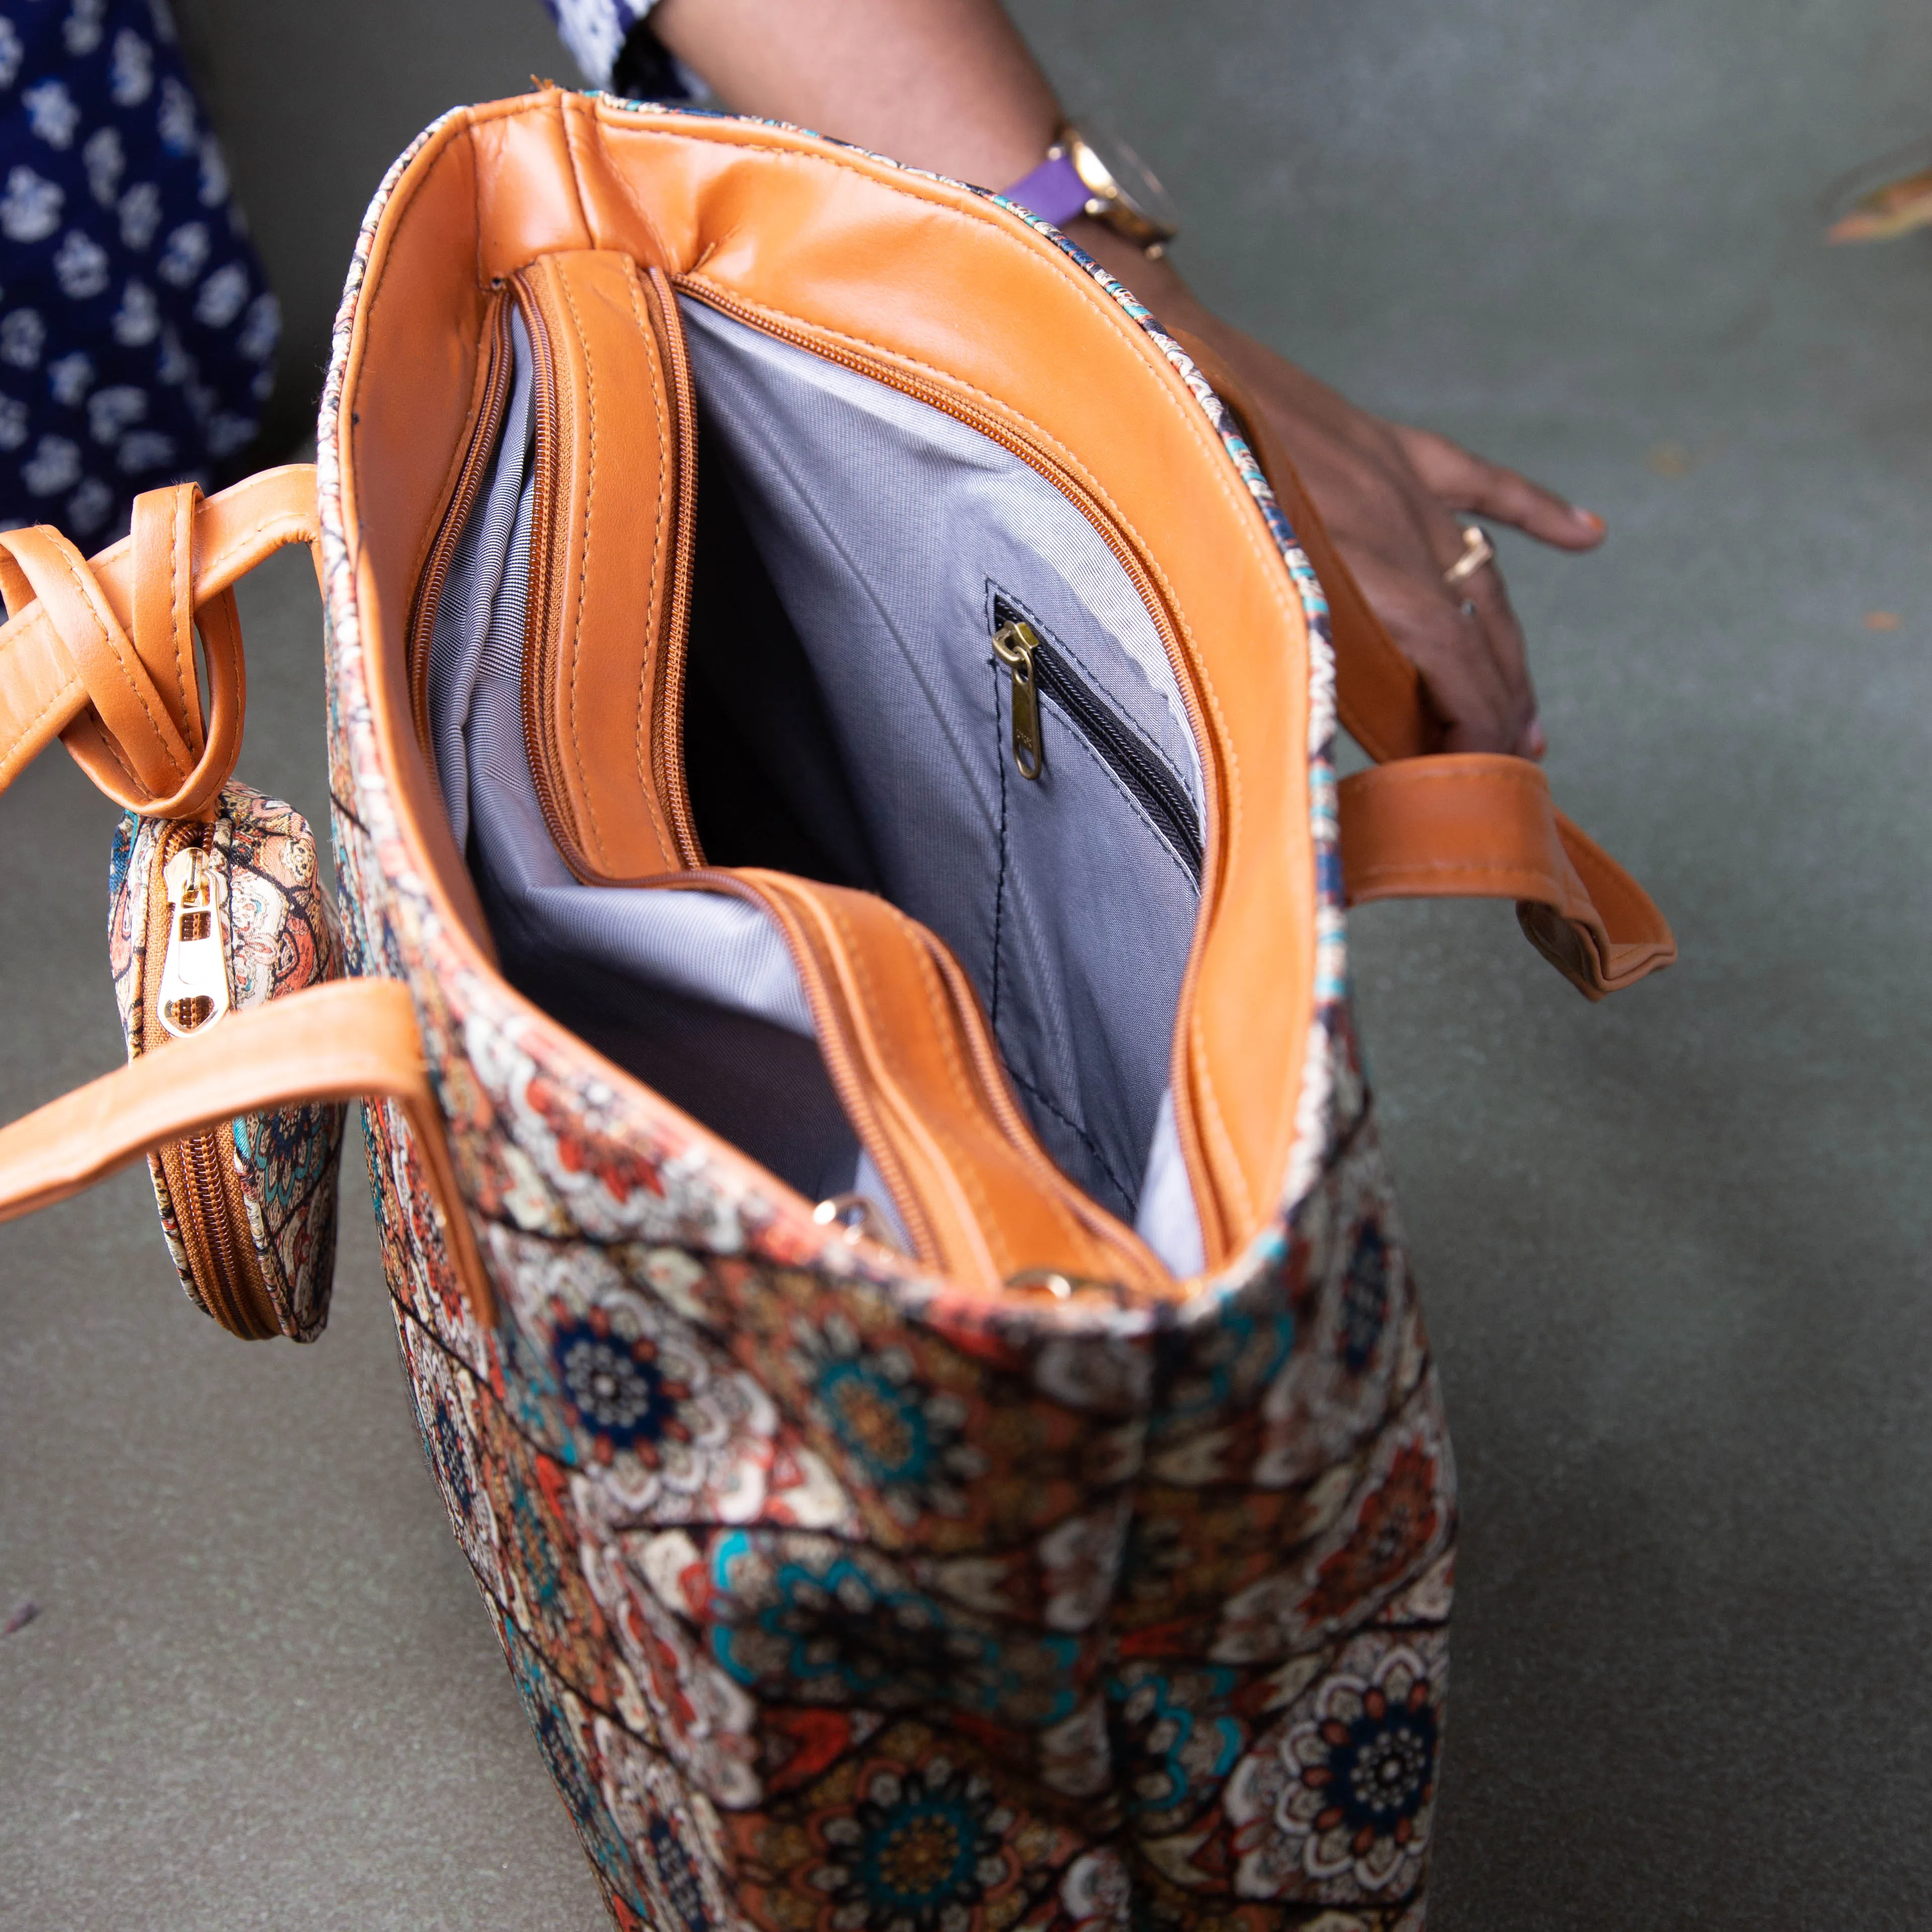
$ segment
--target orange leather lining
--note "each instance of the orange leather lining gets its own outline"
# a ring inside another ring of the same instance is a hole
[[[1195,1130],[1187,1148],[1210,1268],[1235,1250],[1275,1206],[1292,1150],[1312,1000],[1313,861],[1306,769],[1307,642],[1300,603],[1267,530],[1211,427],[1155,344],[1052,243],[977,196],[800,135],[745,123],[690,123],[553,93],[479,110],[438,131],[400,181],[373,251],[340,422],[374,710],[416,857],[453,911],[468,888],[410,731],[403,646],[416,561],[465,418],[487,283],[556,249],[614,249],[900,359],[1058,456],[1160,569],[1157,589],[1209,715],[1205,757],[1211,867],[1176,1042],[1176,1078]]]

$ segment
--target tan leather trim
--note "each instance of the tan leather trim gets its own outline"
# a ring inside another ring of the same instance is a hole
[[[1384,770],[1342,781],[1340,802],[1345,886],[1351,904],[1397,896],[1498,896],[1516,898],[1522,929],[1540,952],[1588,997],[1594,1000],[1675,963],[1677,946],[1667,923],[1634,877],[1555,809],[1541,770],[1522,759],[1442,754],[1443,731],[1417,672],[1388,635],[1330,538],[1281,442],[1232,368],[1205,342],[1182,331],[1178,336],[1227,406],[1266,473],[1322,584],[1330,608],[1340,722]],[[1421,772],[1390,772],[1390,762],[1426,760]]]
[[[1434,753],[1442,748],[1443,728],[1429,706],[1419,674],[1388,635],[1330,538],[1282,442],[1233,369],[1207,342],[1185,330],[1174,334],[1229,411],[1270,484],[1318,580],[1329,608],[1335,652],[1337,712],[1344,726],[1377,763]]]
[[[512,278],[531,342],[536,395],[536,481],[524,669],[524,730],[538,793],[560,850],[580,878],[606,884],[656,876],[698,860],[687,809],[681,825],[682,758],[674,694],[686,614],[696,451],[688,444],[694,418],[675,303],[654,298],[632,258],[612,251],[580,250],[543,254]]]
[[[0,533],[0,582],[10,614],[22,610],[36,598],[51,618],[81,677],[127,789],[136,796],[172,793],[186,778],[195,760],[117,613],[78,549],[55,528],[42,526]]]
[[[0,1130],[0,1220],[10,1220],[64,1200],[156,1148],[240,1116],[303,1102],[386,1097],[401,1104],[434,1192],[452,1259],[477,1322],[487,1328],[494,1322],[490,1288],[455,1181],[408,991],[398,982],[359,979],[314,987],[230,1016],[205,1033],[129,1063]]]
[[[898,358],[1064,460],[1160,570],[1159,596],[1202,698],[1210,856],[1202,922],[1176,1036],[1176,1078],[1210,1267],[1229,1258],[1275,1207],[1288,1169],[1311,1017],[1315,884],[1307,772],[1307,648],[1300,602],[1263,520],[1200,407],[1155,344],[1052,243],[981,198],[804,136],[746,123],[691,122],[551,93],[476,110],[438,131],[398,182],[370,254],[340,416],[345,488],[376,729],[388,751],[412,856],[451,909],[470,895],[408,725],[404,636],[418,559],[465,416],[487,281],[556,250],[614,249]]]
[[[808,994],[826,1065],[850,1119],[888,1184],[921,1261],[962,1282],[997,1292],[1014,1275],[1037,1270],[1092,1282],[1123,1282],[1145,1294],[1171,1292],[1172,1279],[1144,1244],[1070,1184],[1045,1154],[1013,1096],[985,1017],[966,975],[937,937],[878,897],[756,868],[690,874],[692,883],[752,898],[785,937]]]
[[[1594,1000],[1673,962],[1676,948],[1667,925],[1634,880],[1552,808],[1546,776],[1528,760],[1497,754],[1443,754],[1396,761],[1342,780],[1338,799],[1343,868],[1351,904],[1399,897],[1491,897],[1518,901],[1525,932],[1571,983]]]
[[[488,478],[489,461],[514,382],[514,354],[509,325],[510,302],[506,291],[498,290],[491,298],[473,376],[474,390],[462,437],[452,450],[442,496],[445,507],[437,524],[428,533],[411,576],[415,585],[406,645],[412,714],[420,748],[434,771],[428,691],[430,653],[436,608],[470,510]]]
[[[194,637],[194,562],[195,511],[202,492],[190,482],[142,493],[134,499],[130,533],[135,562],[131,632],[134,644],[192,759],[198,760],[206,745]]]

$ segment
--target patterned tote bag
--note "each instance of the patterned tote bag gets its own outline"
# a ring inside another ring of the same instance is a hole
[[[1637,886],[1552,808],[1540,772],[1514,758],[1436,756],[1416,686],[1314,526],[1284,454],[1250,440],[1238,395],[1059,234],[998,199],[783,127],[551,92],[448,116],[400,158],[374,200],[351,268],[320,416],[317,468],[142,498],[130,538],[88,562],[50,529],[1,536],[0,778],[61,734],[131,814],[117,848],[113,944],[131,1063],[0,1135],[0,1210],[26,1212],[148,1154],[178,1265],[200,1305],[238,1333],[314,1336],[324,1318],[340,1101],[361,1098],[388,1284],[424,1447],[548,1761],[620,1925],[857,1932],[1419,1927],[1442,1740],[1456,1510],[1438,1388],[1392,1210],[1346,999],[1344,898],[1451,892],[1514,898],[1532,939],[1592,998],[1670,962],[1670,932]],[[314,542],[325,596],[338,907],[321,907],[300,822],[230,784],[242,685],[229,584],[276,543]],[[1330,760],[1338,705],[1381,766],[1338,787]]]

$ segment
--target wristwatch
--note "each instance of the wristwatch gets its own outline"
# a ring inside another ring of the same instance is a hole
[[[1042,164],[1004,190],[1004,196],[1059,226],[1082,214],[1102,221],[1156,260],[1179,230],[1174,206],[1159,181],[1126,144],[1096,128],[1082,129],[1070,122],[1062,126]]]

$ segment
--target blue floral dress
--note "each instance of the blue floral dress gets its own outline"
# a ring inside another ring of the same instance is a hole
[[[186,477],[213,484],[251,440],[273,381],[280,314],[230,190],[224,158],[192,89],[165,0],[0,0],[0,528],[46,520],[94,548],[124,528],[134,493]]]
[[[702,83],[664,50],[643,24],[656,0],[542,0],[557,24],[561,37],[584,73],[594,84],[633,98],[681,99],[702,92]]]

